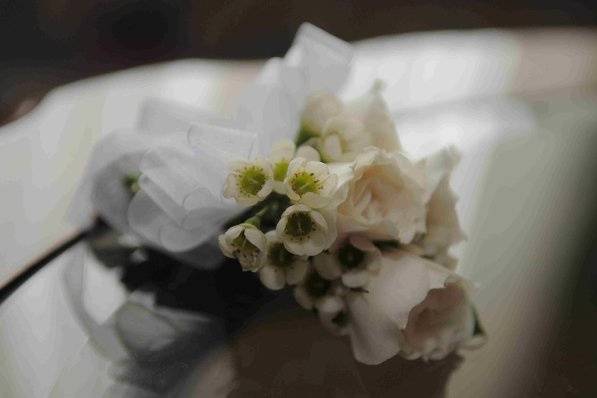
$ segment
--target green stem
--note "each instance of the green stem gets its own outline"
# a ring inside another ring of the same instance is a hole
[[[253,225],[258,228],[262,227],[261,226],[263,215],[267,212],[268,208],[264,207],[252,216],[245,220],[244,223],[247,223]]]
[[[297,135],[295,142],[296,142],[296,146],[298,147],[306,142],[312,138],[317,136],[317,134],[309,130],[304,127],[301,127]]]

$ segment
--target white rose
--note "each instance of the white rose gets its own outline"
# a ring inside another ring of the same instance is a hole
[[[425,231],[425,209],[424,172],[399,153],[388,153],[377,148],[369,147],[355,159],[353,167],[353,177],[348,184],[348,195],[345,201],[338,207],[339,219],[339,228],[342,233],[362,232],[373,239],[394,239],[406,244],[410,242],[416,234]]]
[[[240,204],[245,205],[253,205],[267,197],[271,192],[273,188],[273,174],[271,166],[268,161],[260,160],[250,162],[244,161],[237,161],[232,163],[232,171],[227,178],[224,191],[224,197],[234,199]]]
[[[321,208],[327,206],[331,201],[336,190],[338,178],[335,174],[331,173],[329,168],[326,164],[315,161],[308,161],[303,158],[295,158],[290,162],[284,183],[287,196],[295,203],[301,203],[313,208]]]
[[[408,326],[411,311],[425,300],[431,290],[436,289],[442,289],[450,283],[459,281],[460,277],[454,274],[446,268],[405,251],[384,252],[381,258],[381,266],[378,272],[370,278],[369,283],[363,287],[369,293],[349,293],[346,298],[348,312],[350,337],[354,355],[358,361],[369,364],[378,364],[392,357],[405,348],[403,335],[402,331]]]
[[[236,258],[239,262],[244,270],[257,271],[263,264],[266,246],[266,239],[264,235],[258,228],[251,224],[244,223],[232,227],[218,237],[218,243],[224,255],[231,258]]]
[[[275,231],[270,231],[265,234],[267,244],[263,267],[259,271],[259,276],[262,283],[271,290],[278,290],[282,288],[287,284],[294,285],[302,281],[308,269],[308,262],[307,258],[303,256],[299,256],[289,252],[278,237]]]
[[[461,283],[450,283],[443,288],[430,290],[423,302],[414,307],[409,313],[408,322],[403,332],[403,345],[401,349],[401,354],[409,359],[419,358],[437,360],[442,359],[452,352],[469,342],[473,336],[475,324],[475,319],[472,306],[464,288]]]
[[[297,204],[289,207],[284,211],[276,227],[276,231],[279,238],[289,252],[301,256],[305,255],[310,256],[315,256],[331,246],[337,236],[335,221],[332,214],[325,211],[317,211],[301,204]]]

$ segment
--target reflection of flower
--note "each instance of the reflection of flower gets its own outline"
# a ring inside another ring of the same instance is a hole
[[[337,175],[331,174],[327,165],[323,163],[315,161],[308,161],[303,158],[296,158],[290,162],[284,183],[286,187],[286,193],[291,200],[296,203],[302,203],[313,208],[320,208],[328,205],[335,191],[337,182]]]
[[[280,239],[288,251],[297,255],[306,255],[313,256],[318,254],[329,247],[336,237],[335,223],[332,217],[328,216],[326,212],[320,212],[312,209],[304,205],[299,204],[288,207],[283,213],[276,227],[276,231]]]
[[[457,283],[450,283],[443,288],[430,290],[423,302],[415,306],[409,313],[407,325],[403,332],[403,338],[402,354],[409,359],[422,358],[435,360],[442,359],[472,337],[474,331],[475,321],[472,307],[462,285]]]
[[[285,248],[283,243],[279,240],[275,231],[271,231],[265,234],[267,242],[266,252],[264,260],[264,265],[259,272],[260,279],[265,286],[273,290],[277,290],[283,288],[286,284],[290,285],[294,285],[300,282],[304,277],[308,268],[308,262],[306,258],[302,256],[298,256],[290,252]]]
[[[230,228],[223,234],[218,237],[219,244],[222,251],[227,257],[236,258],[245,270],[254,271],[258,270],[263,265],[263,259],[266,247],[266,240],[264,234],[257,228],[253,225],[245,223]]]
[[[390,153],[374,148],[368,148],[355,158],[354,167],[354,178],[350,181],[348,196],[338,209],[341,221],[340,226],[342,232],[361,232],[374,239],[395,239],[403,243],[409,243],[417,233],[425,230],[424,175],[421,169],[412,164],[406,157],[398,153]]]
[[[270,194],[273,188],[273,175],[271,166],[267,161],[258,160],[253,162],[238,161],[234,162],[232,170],[227,179],[224,194],[225,197],[234,199],[239,203],[245,205],[252,205],[262,200]]]

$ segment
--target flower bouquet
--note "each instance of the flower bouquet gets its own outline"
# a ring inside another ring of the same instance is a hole
[[[238,100],[236,108],[226,116],[179,108],[175,104],[150,102],[141,110],[140,130],[112,133],[97,144],[76,202],[76,214],[86,223],[98,216],[110,227],[102,233],[119,233],[131,244],[120,251],[125,261],[116,260],[110,251],[95,249],[99,256],[123,268],[123,281],[130,290],[144,289],[154,295],[155,304],[223,318],[228,330],[239,330],[249,316],[280,295],[288,294],[333,334],[348,337],[355,360],[367,364],[379,364],[397,355],[410,359],[438,360],[461,348],[477,346],[485,337],[470,299],[471,283],[456,273],[457,260],[449,250],[465,238],[455,208],[457,199],[450,187],[450,176],[458,161],[458,152],[451,147],[423,159],[412,160],[403,149],[382,95],[384,82],[371,82],[371,89],[359,98],[344,100],[337,94],[349,77],[352,52],[350,45],[311,25],[304,24],[284,59],[272,58]]]

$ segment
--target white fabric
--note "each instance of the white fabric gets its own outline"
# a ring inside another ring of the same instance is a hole
[[[94,191],[94,207],[114,227],[124,232],[132,232],[151,244],[168,251],[178,252],[191,250],[217,234],[226,220],[234,216],[241,209],[221,195],[230,161],[268,154],[273,143],[283,137],[292,138],[298,131],[299,116],[306,98],[314,89],[336,91],[342,86],[348,74],[352,55],[351,46],[313,26],[307,24],[302,26],[292,47],[284,59],[272,59],[265,65],[257,79],[242,94],[232,121],[181,105],[151,100],[142,107],[138,127],[141,133],[123,137],[117,134],[106,137],[95,152],[86,178],[95,188],[85,188],[82,195]],[[121,182],[123,175],[137,172],[142,174],[139,182],[140,190],[130,202],[125,189]]]

